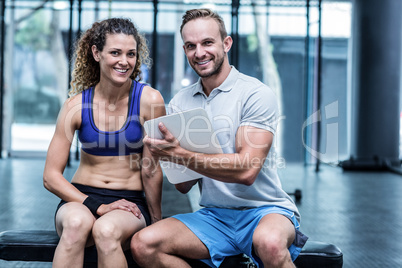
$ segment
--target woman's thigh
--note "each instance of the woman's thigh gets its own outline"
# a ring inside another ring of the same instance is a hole
[[[81,235],[85,235],[89,237],[87,245],[93,244],[94,243],[90,240],[92,227],[96,219],[92,214],[83,204],[76,202],[68,202],[60,207],[57,212],[55,218],[55,224],[57,233],[61,237],[66,228],[67,229],[70,230],[71,234]]]

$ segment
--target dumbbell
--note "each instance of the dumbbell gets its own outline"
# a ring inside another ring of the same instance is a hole
[[[295,192],[291,193],[287,193],[290,195],[293,195],[294,196],[296,201],[300,201],[302,197],[302,191],[300,189],[296,189]]]

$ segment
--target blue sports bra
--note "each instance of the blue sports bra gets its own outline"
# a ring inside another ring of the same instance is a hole
[[[110,156],[129,155],[133,153],[142,153],[143,147],[142,138],[143,140],[143,135],[142,126],[139,120],[140,106],[140,101],[142,90],[145,85],[133,80],[131,89],[130,89],[127,119],[123,126],[120,130],[109,132],[99,130],[94,122],[93,111],[92,106],[93,108],[94,87],[87,89],[82,92],[82,107],[81,116],[82,120],[81,125],[78,131],[78,137],[81,143],[83,151],[91,155]]]

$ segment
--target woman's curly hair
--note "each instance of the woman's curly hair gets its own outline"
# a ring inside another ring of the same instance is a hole
[[[87,30],[81,37],[76,44],[74,69],[72,73],[71,89],[68,95],[72,96],[78,94],[87,88],[94,86],[100,81],[100,67],[98,62],[94,58],[92,52],[92,46],[95,45],[99,51],[103,50],[106,40],[107,34],[118,34],[122,33],[128,35],[132,35],[136,41],[137,45],[137,56],[135,68],[130,78],[138,81],[141,80],[141,64],[144,64],[150,68],[151,62],[145,37],[140,33],[130,19],[122,18],[111,18],[102,21],[93,23],[92,27]]]

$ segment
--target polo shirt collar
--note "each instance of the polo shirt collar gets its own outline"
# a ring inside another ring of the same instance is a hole
[[[233,66],[231,66],[231,70],[228,76],[222,84],[218,87],[213,90],[213,91],[217,90],[224,91],[228,92],[229,91],[233,88],[235,84],[239,74],[239,71]],[[199,93],[200,94],[204,94],[201,81],[201,78],[199,78],[193,90],[193,96]]]

